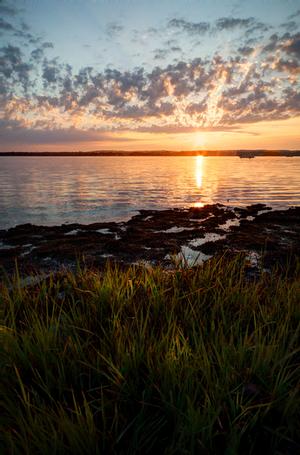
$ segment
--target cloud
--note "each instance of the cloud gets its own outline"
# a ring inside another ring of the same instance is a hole
[[[290,15],[289,15],[287,19],[290,20],[300,17],[300,9],[296,11]]]
[[[32,68],[32,65],[28,63],[23,61],[23,57],[21,49],[16,46],[8,45],[0,48],[0,73],[7,79],[9,79],[5,81],[5,87],[7,87],[10,82],[20,83],[24,90],[27,90],[29,84],[30,78],[30,72]],[[13,80],[9,81],[10,78],[13,78]]]
[[[87,66],[77,70],[56,58],[48,58],[47,51],[53,48],[53,44],[31,35],[24,25],[21,30],[22,37],[26,36],[28,47],[25,53],[20,46],[8,45],[0,48],[0,94],[6,120],[11,121],[11,127],[3,126],[7,140],[13,141],[12,131],[16,131],[16,141],[23,135],[28,143],[55,141],[60,142],[88,140],[103,140],[116,131],[176,132],[236,130],[240,124],[291,117],[299,114],[299,83],[297,77],[300,73],[299,33],[274,33],[266,39],[249,38],[247,34],[265,30],[268,26],[252,18],[224,17],[211,24],[204,22],[190,22],[183,19],[173,19],[168,22],[168,34],[161,39],[162,46],[153,51],[157,66],[151,69],[136,67],[129,71],[107,68],[100,71],[95,67]],[[180,41],[170,30],[186,33],[191,37],[211,32],[237,30],[239,35],[242,28],[244,37],[234,42],[232,54],[216,54],[203,58],[184,59],[183,51],[179,62],[166,64],[176,52],[181,52]],[[123,26],[111,22],[108,31],[112,37],[122,32]]]
[[[288,31],[290,32],[296,30],[298,28],[298,24],[294,21],[290,21],[280,24],[280,27],[284,28]]]
[[[161,126],[155,125],[144,127],[138,127],[135,131],[139,132],[150,133],[173,134],[183,134],[197,132],[213,132],[222,131],[239,132],[240,126],[206,126],[208,127],[202,126],[181,126],[177,124],[171,125],[163,125]]]
[[[291,54],[295,56],[300,58],[300,33],[298,33],[293,36],[292,36],[288,39],[286,41],[283,45],[282,48],[287,54]]]
[[[11,5],[9,5],[5,2],[1,1],[0,4],[0,14],[3,15],[15,16],[19,11],[17,8]]]
[[[268,53],[281,52],[295,57],[300,58],[300,32],[292,34],[288,32],[281,36],[277,35],[279,34],[274,34],[269,38],[269,42],[263,48],[263,52]]]
[[[154,54],[154,59],[157,60],[164,60],[169,54],[169,50],[167,49],[155,49]]]
[[[43,76],[44,82],[45,84],[49,83],[50,84],[54,84],[57,82],[58,78],[59,69],[57,67],[55,63],[49,64],[48,62],[44,62],[43,69],[42,78]]]
[[[38,47],[31,51],[31,58],[37,62],[39,62],[42,60],[45,55],[45,49],[54,48],[53,43],[49,42],[44,42]]]
[[[244,56],[248,56],[252,54],[254,52],[254,48],[249,46],[244,46],[239,48],[238,47],[238,52]]]
[[[115,38],[120,35],[124,28],[122,25],[116,22],[112,22],[106,25],[106,33],[107,35],[110,39]]]
[[[210,28],[210,24],[207,22],[190,22],[183,19],[179,19],[173,18],[175,19],[171,19],[168,23],[168,27],[174,29],[181,30],[191,35],[202,35],[206,33]]]
[[[87,131],[74,128],[50,129],[34,129],[21,126],[16,122],[0,122],[0,132],[3,142],[9,146],[18,145],[24,146],[34,144],[54,144],[80,142],[107,142],[105,141],[122,142],[130,140],[123,137],[119,137],[107,132],[92,130]]]
[[[217,29],[222,30],[228,30],[233,29],[239,27],[247,28],[251,26],[253,26],[257,23],[253,17],[245,18],[245,19],[230,17],[221,17],[223,18],[219,18],[216,22],[216,25]]]
[[[295,75],[300,74],[300,64],[298,60],[294,59],[288,59],[280,58],[276,60],[275,61],[272,68],[280,72],[287,72]]]
[[[0,17],[0,30],[6,31],[10,31],[14,30],[14,27],[9,23],[7,21]]]
[[[245,29],[246,37],[256,32],[264,32],[268,31],[271,27],[264,23],[257,21],[254,17],[242,18],[233,17],[229,17],[222,17],[217,20],[213,23],[205,22],[193,22],[180,18],[174,18],[169,21],[167,25],[168,28],[176,30],[187,33],[191,36],[199,36],[204,35],[209,31],[213,33],[225,31],[233,31],[237,29]]]

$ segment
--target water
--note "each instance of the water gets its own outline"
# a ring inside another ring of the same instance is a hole
[[[127,219],[141,209],[159,209],[173,207],[201,206],[205,204],[218,202],[234,206],[241,206],[261,202],[280,209],[300,204],[300,158],[280,157],[244,159],[237,157],[0,157],[0,228],[7,228],[18,224],[27,223],[51,225],[72,222],[86,223]]]

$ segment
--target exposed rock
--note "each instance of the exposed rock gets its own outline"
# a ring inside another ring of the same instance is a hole
[[[300,256],[300,207],[273,211],[260,203],[243,208],[232,208],[218,204],[197,208],[160,210],[141,210],[139,214],[133,217],[127,223],[96,223],[85,225],[76,223],[57,226],[39,226],[28,224],[20,225],[10,229],[0,231],[0,265],[10,274],[15,268],[16,260],[20,269],[26,273],[35,270],[45,271],[56,270],[63,266],[74,267],[78,260],[84,259],[86,263],[101,267],[109,258],[124,264],[136,263],[140,261],[146,261],[155,264],[169,265],[173,256],[189,251],[192,257],[199,257],[199,263],[212,255],[221,254],[225,251],[249,253],[253,252],[261,257],[260,267],[267,268],[276,263],[283,264],[291,257]]]

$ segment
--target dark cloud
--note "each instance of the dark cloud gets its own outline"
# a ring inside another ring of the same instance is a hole
[[[52,64],[44,63],[42,76],[46,85],[46,83],[55,84],[57,81],[57,79],[59,71],[57,67],[56,66]]]
[[[296,11],[290,15],[289,15],[287,19],[290,20],[294,19],[298,17],[300,17],[300,9]]]
[[[267,58],[266,57],[267,66],[270,71],[275,70],[280,72],[284,72],[292,74],[299,74],[300,62],[300,33],[292,34],[288,32],[281,36],[274,34],[269,38],[269,42],[263,48],[263,53],[269,54]]]
[[[32,65],[28,63],[23,61],[23,57],[22,52],[20,48],[16,46],[8,45],[0,48],[0,73],[6,78],[5,85],[6,89],[10,83],[20,83],[24,90],[27,90],[28,88],[30,77],[30,72],[32,68]]]
[[[175,39],[170,39],[166,40],[163,44],[167,47],[176,46],[178,45],[178,41]]]
[[[222,17],[217,20],[215,24],[215,29],[219,31],[229,31],[237,29],[245,29],[245,36],[249,36],[257,32],[264,32],[268,31],[271,27],[263,23],[258,21],[253,17],[244,18],[228,17]]]
[[[173,46],[169,48],[171,49],[170,50],[173,52],[182,52],[182,48],[178,46]]]
[[[243,55],[245,56],[249,56],[250,55],[254,52],[254,48],[249,46],[246,46],[238,48],[238,52]]]
[[[294,21],[289,21],[284,23],[283,23],[279,26],[283,28],[284,28],[288,31],[290,32],[296,30],[298,28],[298,24]]]
[[[22,29],[16,29],[14,32],[14,36],[18,38],[23,40],[23,46],[25,46],[25,47],[29,45],[35,44],[35,45],[40,43],[41,39],[41,37],[38,37],[33,35],[29,32]]]
[[[44,58],[45,54],[45,49],[53,48],[54,47],[52,43],[48,42],[44,42],[37,48],[36,48],[32,51],[31,52],[31,58],[37,62],[39,62]]]
[[[0,123],[0,132],[3,143],[4,143],[10,146],[21,146],[33,144],[53,144],[79,142],[99,142],[109,140],[115,142],[123,142],[130,139],[123,138],[111,135],[110,133],[103,131],[89,130],[87,131],[74,128],[37,129],[21,126],[16,122],[6,122],[6,124]]]
[[[170,20],[167,24],[169,28],[179,30],[187,33],[192,36],[203,35],[209,31],[213,32],[222,31],[228,31],[238,29],[245,29],[246,36],[250,35],[256,32],[266,32],[271,28],[268,25],[258,21],[253,17],[244,18],[230,17],[221,17],[213,24],[206,22],[192,22],[182,19],[175,18]]]
[[[217,29],[222,30],[228,30],[233,29],[239,27],[245,28],[249,28],[250,26],[254,26],[256,23],[255,19],[252,17],[247,18],[243,19],[242,18],[226,17],[222,17],[216,21],[216,25]]]
[[[156,49],[154,52],[154,59],[157,60],[164,60],[169,54],[169,50],[167,49]]]
[[[120,34],[124,29],[124,27],[120,24],[116,22],[112,22],[106,25],[106,34],[107,34],[109,38],[114,38],[120,35]]]
[[[164,43],[166,47],[164,48],[159,48],[154,50],[154,59],[157,60],[164,60],[168,58],[173,53],[183,52],[181,47],[177,45],[177,41],[175,40],[168,40]]]
[[[15,16],[19,11],[17,8],[3,1],[1,1],[0,4],[0,15],[4,15]]]
[[[54,48],[54,47],[53,43],[49,42],[45,42],[43,43],[42,43],[41,47],[44,49],[50,48]]]
[[[248,36],[256,32],[266,32],[274,27],[268,25],[261,22],[256,22],[246,30],[245,34]]]
[[[299,60],[293,59],[287,59],[281,58],[274,62],[273,68],[278,71],[281,72],[293,74],[295,75],[300,74],[300,65]]]
[[[169,27],[174,29],[181,30],[191,35],[202,35],[206,33],[210,28],[210,24],[207,22],[190,22],[183,19],[178,19],[174,18],[169,21],[168,24]]]
[[[100,96],[101,96],[101,92],[95,86],[91,85],[85,89],[84,95],[80,97],[79,101],[78,99],[78,104],[80,107],[87,106],[93,102],[94,100]]]
[[[270,53],[270,52],[274,52],[277,48],[279,40],[279,36],[276,34],[272,34],[274,35],[270,36],[268,44],[266,44],[263,48],[263,52]]]
[[[287,54],[291,54],[295,56],[300,58],[300,33],[298,33],[293,36],[292,36],[288,39],[286,41],[283,45],[282,48]]]
[[[0,30],[7,31],[13,31],[14,29],[14,27],[9,23],[7,21],[0,17]]]
[[[80,86],[86,86],[88,83],[90,81],[93,69],[92,67],[83,67],[75,77],[75,82],[74,80],[75,85]]]
[[[269,42],[263,48],[263,52],[270,53],[276,51],[282,51],[288,54],[299,56],[300,54],[300,32],[293,34],[287,32],[281,36],[274,34],[269,38]]]

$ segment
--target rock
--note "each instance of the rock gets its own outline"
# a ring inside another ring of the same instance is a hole
[[[276,263],[284,264],[288,258],[300,256],[300,207],[273,211],[261,203],[242,208],[232,208],[216,204],[197,208],[193,207],[189,209],[143,210],[126,222],[118,223],[112,222],[104,223],[100,222],[87,225],[76,223],[57,226],[38,226],[27,224],[0,231],[0,264],[8,274],[14,272],[16,259],[22,272],[33,269],[42,271],[57,270],[62,266],[76,267],[77,261],[84,257],[87,262],[97,267],[102,267],[108,259],[124,264],[135,263],[144,260],[163,265],[167,263],[166,257],[179,252],[187,247],[208,255],[222,254],[226,251],[249,253],[253,252],[262,256],[261,267],[271,267]],[[213,242],[208,233],[214,233]],[[208,239],[204,242],[198,240]]]

